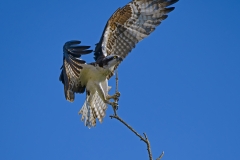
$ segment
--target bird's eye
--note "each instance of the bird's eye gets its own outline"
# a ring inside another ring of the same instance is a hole
[[[114,56],[114,59],[118,58],[116,57],[118,56]]]

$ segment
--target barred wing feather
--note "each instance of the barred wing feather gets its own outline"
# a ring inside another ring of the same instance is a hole
[[[112,54],[122,56],[120,57],[125,58],[128,54],[136,45],[140,41],[152,33],[155,29],[162,21],[168,17],[167,14],[175,9],[172,7],[167,7],[177,2],[179,0],[134,0],[129,3],[123,7],[118,9],[111,17],[108,21],[106,25],[102,36],[100,41],[97,45],[95,49],[95,60],[98,60],[100,58],[105,57]]]
[[[80,59],[81,55],[88,54],[92,52],[92,50],[86,50],[90,48],[90,46],[78,46],[76,45],[82,43],[79,41],[67,41],[63,47],[63,66],[61,67],[62,71],[60,75],[59,80],[64,84],[64,88],[65,98],[70,101],[74,101],[74,97],[75,93],[83,93],[85,90],[85,86],[82,86],[80,82],[79,81],[79,77],[81,70],[82,69],[81,64],[85,64],[85,61]]]

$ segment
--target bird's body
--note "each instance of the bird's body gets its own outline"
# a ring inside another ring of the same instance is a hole
[[[82,116],[82,120],[85,120],[85,125],[89,127],[89,128],[96,125],[96,119],[102,122],[108,104],[115,106],[118,104],[110,101],[112,99],[117,99],[119,96],[119,92],[112,96],[108,95],[109,88],[108,82],[115,70],[121,62],[131,51],[136,45],[140,41],[151,34],[160,23],[168,17],[167,14],[175,9],[172,7],[167,7],[177,2],[179,0],[133,0],[123,7],[118,9],[110,18],[107,23],[101,38],[94,51],[94,56],[95,62],[87,64],[84,60],[80,59],[82,55],[91,53],[93,50],[88,50],[91,46],[79,46],[80,41],[67,41],[63,47],[64,53],[62,71],[60,76],[60,80],[64,85],[65,96],[67,100],[73,102],[75,97],[75,93],[84,93],[86,89],[86,100],[82,108],[79,112]]]
[[[81,72],[79,78],[80,76],[79,80],[82,84],[82,85],[86,86],[86,90],[92,93],[94,93],[97,91],[100,95],[100,96],[103,100],[107,100],[108,92],[108,82],[107,78],[110,73],[112,73],[114,68],[113,67],[109,68],[106,69],[98,66],[99,65],[83,64],[82,66],[83,68]]]
[[[107,107],[106,103],[108,103],[108,91],[109,89],[107,77],[113,69],[113,66],[109,69],[105,69],[96,65],[97,66],[90,64],[85,64],[81,66],[83,67],[83,68],[80,74],[79,82],[83,83],[81,84],[85,86],[86,86],[87,93],[86,100],[82,108],[79,112],[79,114],[82,114],[82,120],[86,119],[85,120],[85,125],[89,127],[93,126],[96,124],[96,120],[90,117],[96,117],[98,118],[101,123],[103,121],[102,120],[105,115],[105,111]],[[91,112],[91,107],[96,109],[98,109],[91,114],[93,115],[88,115],[87,112]],[[96,106],[96,102],[101,102],[99,103]],[[88,104],[88,102],[92,102],[92,104]],[[95,112],[95,116],[94,115]]]

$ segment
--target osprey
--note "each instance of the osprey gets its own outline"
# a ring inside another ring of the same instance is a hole
[[[66,42],[63,48],[63,65],[61,68],[60,80],[64,86],[65,98],[72,103],[74,101],[75,93],[84,93],[86,89],[86,99],[84,104],[78,114],[82,114],[82,121],[85,120],[85,125],[90,128],[96,125],[96,119],[102,122],[107,108],[107,104],[111,105],[114,107],[118,106],[116,102],[110,102],[111,98],[117,100],[121,93],[118,92],[111,96],[107,93],[110,89],[108,82],[115,70],[121,62],[131,51],[137,43],[152,33],[159,24],[168,17],[167,14],[175,9],[172,7],[167,7],[177,2],[179,0],[133,0],[123,7],[116,10],[114,14],[111,16],[106,25],[99,43],[97,43],[94,52],[94,56],[95,62],[87,63],[84,60],[80,59],[81,55],[89,54],[93,50],[89,50],[90,46],[80,46],[81,41],[74,40]]]

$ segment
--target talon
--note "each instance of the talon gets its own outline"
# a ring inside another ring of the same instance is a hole
[[[113,96],[108,95],[107,100],[114,99],[116,101],[118,101],[120,96],[120,92],[116,92]]]
[[[111,102],[111,106],[112,106],[114,110],[118,110],[118,103],[116,102]]]
[[[118,103],[116,102],[105,101],[107,102],[104,102],[112,106],[113,107],[118,107]]]
[[[114,102],[112,102],[108,103],[112,106],[114,113],[114,115],[117,115],[118,105],[118,103]]]
[[[116,108],[118,107],[118,103],[116,102],[111,102],[111,105]]]
[[[120,97],[120,92],[116,92],[115,95],[118,97]]]
[[[116,102],[110,102],[109,104],[115,109],[117,110],[118,108],[118,103]]]

